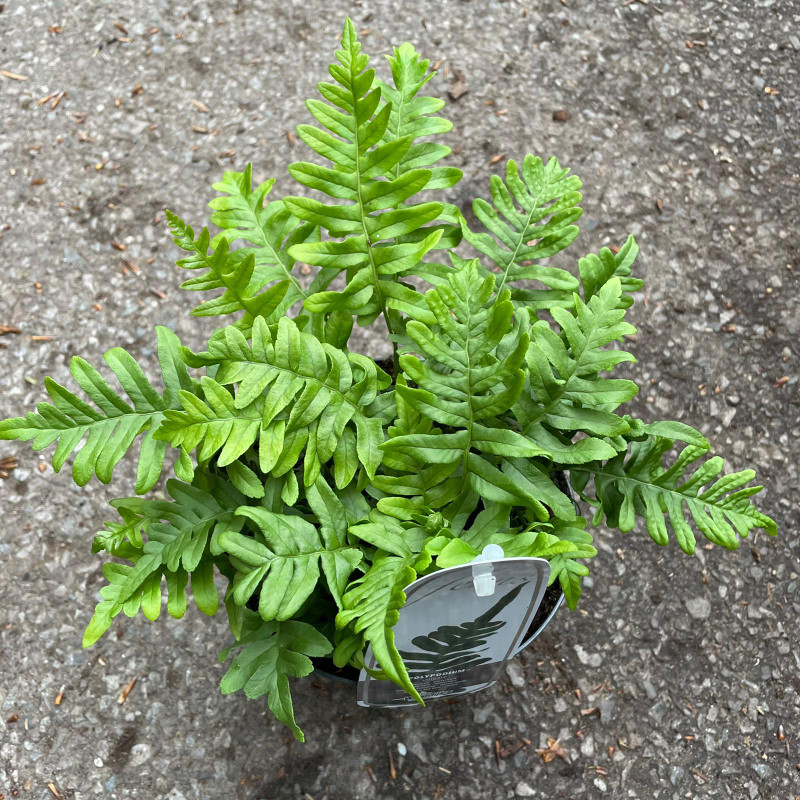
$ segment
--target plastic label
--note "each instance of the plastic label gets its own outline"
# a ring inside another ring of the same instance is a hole
[[[405,588],[407,598],[394,629],[395,643],[406,665],[412,682],[424,700],[449,697],[480,691],[495,683],[526,633],[544,594],[550,574],[549,562],[540,558],[504,558],[480,563],[481,574],[477,577],[472,563],[442,570],[420,578]],[[361,706],[400,707],[418,703],[393,682],[373,679],[366,670],[361,670],[357,698]],[[370,647],[366,654],[366,666],[374,671],[380,669]],[[487,590],[493,580],[492,594],[478,594]]]

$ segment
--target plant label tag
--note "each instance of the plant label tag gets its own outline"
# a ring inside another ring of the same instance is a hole
[[[448,568],[422,577],[405,588],[406,600],[394,629],[395,643],[409,672],[411,681],[425,701],[476,692],[491,686],[499,677],[525,635],[545,592],[550,573],[549,563],[545,559],[519,557],[494,560]],[[417,702],[393,682],[372,678],[366,669],[362,669],[358,683],[357,700],[361,706],[403,707]],[[375,672],[380,669],[370,646],[365,657],[366,667]]]

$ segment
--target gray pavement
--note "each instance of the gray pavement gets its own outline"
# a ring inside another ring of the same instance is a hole
[[[79,353],[97,365],[104,350],[121,344],[150,367],[154,364],[153,324],[169,324],[195,349],[211,328],[187,315],[197,299],[179,291],[176,252],[162,223],[165,206],[201,226],[212,180],[252,159],[258,178],[277,177],[276,194],[292,191],[284,167],[307,154],[287,133],[308,118],[302,103],[326,72],[345,13],[352,15],[370,53],[379,55],[406,38],[442,67],[430,86],[442,96],[458,81],[469,91],[448,104],[455,164],[466,172],[450,199],[461,204],[486,191],[496,156],[555,155],[585,180],[583,232],[561,263],[634,233],[642,248],[637,270],[647,287],[633,314],[641,391],[634,410],[644,418],[675,417],[700,427],[735,469],[753,463],[767,489],[762,505],[780,524],[777,540],[760,535],[734,554],[700,548],[695,559],[655,545],[640,528],[626,536],[604,532],[579,612],[565,611],[494,689],[458,702],[405,712],[360,709],[350,689],[316,680],[295,685],[295,705],[309,743],[300,746],[265,711],[265,703],[219,694],[216,652],[227,643],[225,620],[189,612],[184,620],[120,620],[92,651],[79,646],[102,580],[100,559],[89,552],[111,496],[132,494],[132,469],[119,470],[112,485],[78,488],[26,446],[0,442],[0,455],[20,462],[0,484],[0,795],[38,800],[102,798],[351,800],[355,798],[791,798],[800,792],[798,501],[800,262],[797,253],[800,188],[800,9],[791,0],[487,2],[171,2],[6,2],[0,10],[0,233],[0,323],[22,330],[0,338],[0,417],[22,413],[44,397],[43,376],[68,380],[68,358]],[[386,352],[379,335],[361,333],[358,346],[375,356]],[[124,704],[117,698],[137,678]]]

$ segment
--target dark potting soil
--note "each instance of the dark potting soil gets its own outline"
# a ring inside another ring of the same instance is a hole
[[[375,359],[375,364],[394,379],[394,362],[392,356],[387,358],[379,359]]]
[[[556,583],[547,588],[540,604],[522,641],[529,639],[545,622],[550,614],[554,610],[562,595],[561,589]],[[349,665],[339,669],[330,658],[311,658],[316,672],[336,680],[355,684],[358,680],[360,671]]]

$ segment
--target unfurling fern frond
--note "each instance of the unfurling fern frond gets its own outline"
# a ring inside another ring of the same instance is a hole
[[[563,332],[559,335],[543,320],[533,325],[531,344],[527,352],[528,381],[514,410],[525,434],[530,440],[551,452],[556,463],[569,466],[612,457],[627,444],[613,438],[629,433],[629,423],[612,411],[638,392],[636,384],[629,380],[600,378],[598,373],[612,370],[618,363],[636,360],[629,352],[606,347],[611,343],[634,333],[636,329],[623,320],[625,310],[619,308],[621,288],[618,278],[611,278],[586,304],[574,295],[574,315],[565,309],[555,307],[550,311]],[[573,443],[575,432],[582,432],[586,435]]]
[[[605,520],[611,526],[627,532],[633,529],[636,515],[645,519],[649,535],[660,545],[668,544],[668,522],[681,549],[690,555],[694,552],[696,540],[693,526],[711,542],[732,550],[738,547],[738,537],[746,537],[752,528],[762,528],[773,536],[776,532],[776,523],[753,506],[749,499],[761,490],[762,486],[746,486],[756,474],[751,470],[721,475],[725,463],[719,456],[699,463],[709,450],[709,444],[700,433],[683,424],[664,422],[644,425],[644,437],[630,443],[630,454],[622,453],[604,464],[585,465],[572,472],[576,488],[584,494],[590,477],[594,476],[595,525]],[[673,448],[676,439],[687,443],[670,466],[665,456]],[[693,525],[686,521],[686,510]]]
[[[512,288],[512,301],[533,310],[572,306],[572,294],[578,287],[578,280],[568,271],[531,262],[543,260],[561,251],[575,239],[580,229],[572,223],[580,217],[581,183],[578,177],[561,168],[554,157],[544,164],[542,160],[529,154],[523,160],[521,175],[517,164],[511,159],[506,165],[506,184],[496,175],[491,178],[492,204],[480,198],[473,202],[473,212],[489,233],[472,232],[462,215],[461,222],[464,238],[492,261],[499,275],[498,292],[508,284],[523,280],[537,281],[548,288],[544,289]]]
[[[426,186],[433,174],[427,169],[396,170],[414,142],[411,134],[386,141],[392,107],[390,103],[379,109],[382,91],[374,86],[374,70],[367,69],[368,57],[363,55],[351,20],[346,21],[341,46],[330,72],[336,83],[320,83],[317,88],[328,103],[309,99],[306,107],[325,130],[308,125],[298,125],[298,135],[314,152],[333,163],[332,168],[302,161],[289,166],[290,174],[301,184],[324,193],[338,203],[330,204],[304,197],[286,197],[283,203],[297,217],[322,227],[338,240],[294,245],[289,251],[291,256],[321,268],[346,272],[347,287],[343,292],[323,291],[306,298],[305,309],[318,313],[342,311],[358,315],[360,324],[368,324],[387,308],[384,284],[400,273],[411,270],[440,239],[442,231],[432,230],[419,241],[391,242],[409,235],[438,218],[443,209],[441,203],[405,204],[415,194]],[[386,318],[390,331],[394,328],[391,312]]]
[[[0,440],[31,441],[34,449],[39,450],[57,441],[58,445],[52,460],[54,471],[59,471],[69,456],[78,449],[73,465],[73,478],[78,485],[84,486],[94,473],[103,484],[110,482],[115,467],[139,435],[144,433],[139,455],[136,490],[140,494],[148,491],[157,483],[162,471],[167,444],[156,439],[154,435],[168,410],[180,408],[179,395],[195,396],[197,383],[190,378],[179,354],[180,343],[176,335],[167,328],[157,327],[158,355],[165,389],[162,396],[153,387],[134,358],[122,348],[112,348],[103,357],[130,400],[125,399],[89,364],[77,356],[70,361],[70,372],[75,380],[94,404],[95,408],[50,378],[45,378],[45,387],[53,402],[37,404],[37,412],[0,422]],[[191,463],[184,451],[176,467],[179,475],[189,477],[192,471]]]
[[[328,640],[311,625],[300,621],[263,621],[254,613],[245,608],[242,634],[233,645],[220,653],[219,659],[222,663],[227,660],[231,651],[242,647],[221,681],[221,690],[224,695],[243,689],[247,697],[252,699],[267,695],[269,708],[278,719],[290,728],[298,741],[305,741],[304,736],[295,721],[288,677],[304,677],[312,672],[314,668],[311,658],[324,657],[333,649]]]
[[[180,397],[187,402],[186,412],[171,413],[163,428],[166,437],[189,448],[198,443],[200,432],[214,431],[213,437],[207,439],[199,459],[204,460],[223,445],[223,433],[237,434],[237,446],[226,449],[219,463],[228,464],[259,439],[260,470],[279,476],[293,468],[304,451],[304,481],[308,487],[316,481],[322,465],[333,457],[337,488],[348,485],[360,463],[372,478],[382,457],[378,448],[383,440],[381,406],[386,401],[377,394],[391,383],[389,378],[370,358],[344,352],[300,330],[290,318],[282,317],[274,335],[262,317],[253,322],[250,344],[240,331],[231,326],[209,343],[209,351],[197,354],[184,350],[184,357],[191,366],[218,366],[215,382],[205,377],[202,387],[238,385],[235,397],[221,387],[219,416],[195,398]],[[388,407],[388,418],[394,411]]]

